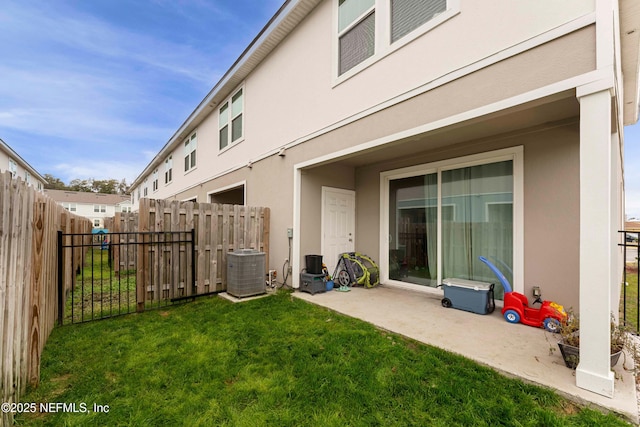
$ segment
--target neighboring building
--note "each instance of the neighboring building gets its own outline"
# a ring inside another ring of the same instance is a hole
[[[115,208],[115,212],[132,212],[132,206],[131,197],[126,195],[127,199],[116,204]]]
[[[88,192],[81,192],[61,190],[53,190],[47,189],[45,194],[69,211],[73,213],[87,218],[91,220],[94,228],[104,228],[104,219],[114,216],[116,212],[126,211],[130,211],[130,196],[119,195],[115,194],[107,194]]]
[[[43,191],[46,182],[45,178],[30,165],[16,152],[6,143],[0,138],[0,173],[8,171],[12,174],[14,178],[19,178],[40,191]]]
[[[608,335],[610,312],[617,313],[623,262],[616,232],[624,223],[623,128],[638,121],[640,2],[632,0],[496,1],[434,0],[288,0],[132,184],[134,209],[141,197],[233,203],[271,207],[270,269],[277,269],[290,255],[294,274],[304,268],[304,255],[321,253],[331,272],[340,252],[355,250],[372,255],[380,263],[382,284],[438,294],[436,286],[448,277],[496,281],[478,259],[481,254],[499,260],[516,290],[531,296],[533,286],[540,286],[545,297],[583,312],[581,363],[575,381],[582,387],[611,397],[614,378],[609,366]],[[298,287],[298,275],[292,274],[293,286]]]

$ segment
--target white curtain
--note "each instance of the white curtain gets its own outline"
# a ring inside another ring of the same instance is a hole
[[[501,162],[443,171],[442,175],[442,205],[450,205],[454,207],[453,218],[443,219],[442,234],[443,278],[452,277],[493,282],[497,282],[489,269],[478,260],[478,256],[484,256],[493,261],[512,283],[513,247],[513,167],[511,161]],[[502,295],[502,289],[496,289],[497,297]]]

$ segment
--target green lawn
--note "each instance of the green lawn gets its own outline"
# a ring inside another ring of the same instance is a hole
[[[426,426],[481,426],[512,425],[517,426],[626,425],[615,416],[577,407],[548,390],[510,379],[466,359],[377,329],[370,324],[343,316],[294,298],[283,292],[275,296],[237,304],[214,297],[165,309],[54,329],[43,353],[41,386],[22,397],[21,402],[75,403],[77,408],[87,407],[91,413],[56,413],[17,416],[19,425],[109,426],[114,425],[149,426]],[[108,405],[109,413],[92,413],[93,404]]]
[[[633,331],[640,331],[638,323],[638,276],[637,265],[634,263],[630,263],[626,265],[626,282],[627,284],[622,290],[620,298],[620,317],[621,319],[625,318],[626,325]],[[624,316],[625,299],[623,297],[626,288],[626,316]]]
[[[74,291],[67,296],[65,307],[64,324],[77,323],[136,311],[136,272],[132,270],[124,271],[119,274],[115,274],[108,261],[108,251],[96,247],[90,249],[85,256],[85,267],[76,275]]]

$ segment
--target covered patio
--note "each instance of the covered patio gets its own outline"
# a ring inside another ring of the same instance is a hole
[[[632,360],[628,357],[620,360],[615,368],[615,393],[613,399],[576,387],[575,372],[566,367],[558,350],[554,336],[541,329],[520,325],[509,324],[502,318],[499,307],[490,315],[480,315],[441,306],[440,294],[414,291],[387,286],[381,286],[373,289],[351,288],[350,292],[333,291],[314,295],[297,291],[292,295],[309,302],[373,324],[378,327],[439,348],[459,354],[496,370],[508,376],[553,389],[562,395],[581,404],[594,406],[622,414],[633,422],[638,422],[638,408]],[[550,354],[550,348],[555,348],[554,352]]]

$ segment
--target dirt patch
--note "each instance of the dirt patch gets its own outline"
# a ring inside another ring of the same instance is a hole
[[[59,376],[51,379],[51,383],[54,385],[51,392],[51,396],[54,397],[60,396],[62,394],[70,387],[70,383],[72,378],[72,374],[64,374],[66,375]]]
[[[569,401],[565,401],[560,408],[559,412],[563,415],[574,415],[580,412],[580,407],[577,405]]]

